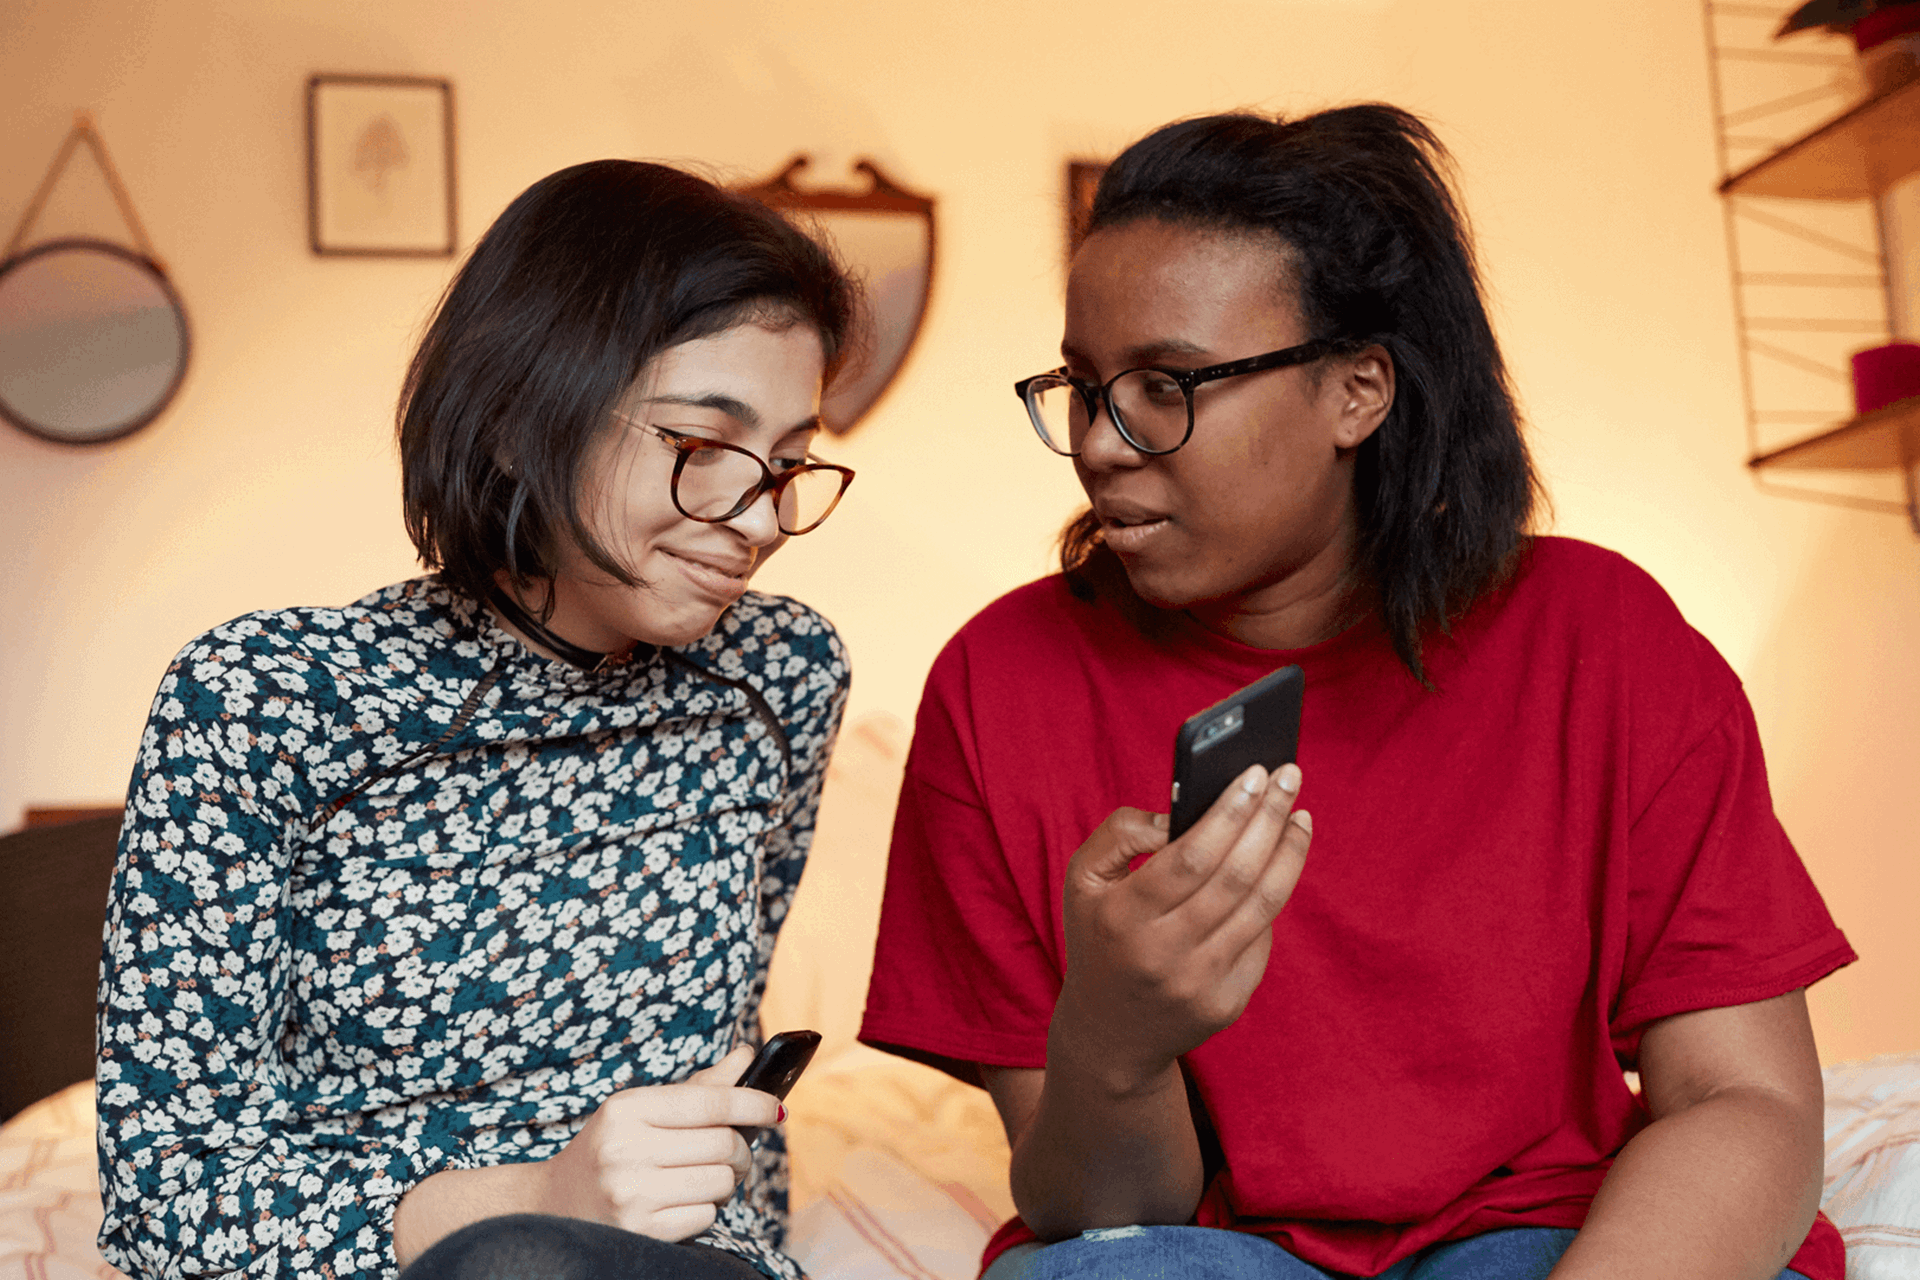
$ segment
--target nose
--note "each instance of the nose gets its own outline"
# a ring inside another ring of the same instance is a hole
[[[761,547],[770,545],[784,536],[779,527],[775,496],[771,490],[762,490],[744,510],[724,522],[730,528],[734,529],[750,546]]]
[[[1112,418],[1111,406],[1105,394],[1097,397],[1096,411],[1081,440],[1076,464],[1085,471],[1097,472],[1138,467],[1146,463],[1148,456],[1135,449],[1120,433]]]

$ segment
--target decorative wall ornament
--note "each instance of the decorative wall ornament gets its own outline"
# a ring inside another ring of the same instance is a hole
[[[848,265],[863,279],[872,325],[863,350],[856,352],[822,398],[822,423],[832,434],[846,434],[862,419],[892,382],[916,340],[928,302],[934,271],[935,237],[934,199],[900,187],[867,158],[855,161],[854,169],[869,178],[869,190],[798,187],[792,179],[810,164],[810,156],[798,154],[771,178],[739,190],[774,208],[804,214],[826,234]]]
[[[88,113],[80,112],[0,260],[0,416],[32,435],[62,444],[89,445],[120,439],[153,421],[173,399],[185,377],[191,345],[184,307],[150,242]],[[137,247],[132,249],[104,240],[65,237],[25,248],[34,222],[75,150],[84,143],[93,154]]]
[[[450,81],[430,78],[323,74],[309,78],[307,126],[310,243],[314,254],[334,256],[448,257],[456,252],[454,123]]]
[[[1108,165],[1109,161],[1080,159],[1067,162],[1065,179],[1066,245],[1066,256],[1069,263],[1086,233],[1098,184]]]

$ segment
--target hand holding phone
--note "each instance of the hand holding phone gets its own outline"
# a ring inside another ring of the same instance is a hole
[[[736,1083],[736,1087],[753,1089],[771,1094],[778,1099],[784,1099],[814,1056],[821,1040],[819,1033],[809,1030],[779,1032],[766,1041]],[[751,1144],[762,1132],[761,1128],[741,1126],[736,1129]]]
[[[1179,839],[1213,804],[1223,791],[1252,765],[1259,764],[1271,773],[1296,759],[1304,692],[1304,672],[1293,664],[1273,672],[1190,717],[1176,734],[1168,839]]]
[[[1312,835],[1311,817],[1295,806],[1303,778],[1286,763],[1297,744],[1299,672],[1279,672],[1189,719],[1177,737],[1173,815],[1169,819],[1134,808],[1117,808],[1083,843],[1068,862],[1063,907],[1067,960],[1048,1048],[1080,1064],[1097,1063],[1107,1087],[1162,1088],[1181,1057],[1236,1020],[1261,981],[1274,940],[1274,922],[1291,898],[1306,862]]]

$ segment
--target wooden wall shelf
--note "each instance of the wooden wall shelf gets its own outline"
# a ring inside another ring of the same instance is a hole
[[[1920,77],[1858,95],[1862,67],[1850,40],[1834,31],[1800,34],[1791,50],[1774,45],[1797,0],[1704,0],[1715,131],[1746,406],[1747,464],[1768,493],[1904,515],[1920,534],[1920,394],[1847,420],[1848,348],[1913,338],[1911,287],[1916,219],[1908,193],[1920,171]],[[1905,492],[1903,502],[1810,480],[1818,473],[1894,473]],[[1826,423],[1813,435],[1781,445],[1764,424]]]
[[[1901,400],[1812,437],[1750,458],[1748,465],[1754,469],[1905,470],[1920,462],[1920,396]]]
[[[1723,195],[1783,197],[1828,200],[1853,200],[1875,198],[1901,179],[1920,170],[1920,79],[1870,98],[1819,128],[1725,180],[1718,189]]]

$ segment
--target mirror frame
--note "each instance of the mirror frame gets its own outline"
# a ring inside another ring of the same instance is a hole
[[[191,363],[193,344],[191,326],[184,303],[159,263],[152,258],[112,242],[86,237],[70,237],[41,242],[0,262],[0,284],[15,269],[36,258],[58,251],[89,250],[119,258],[145,271],[156,282],[177,318],[181,334],[180,355],[171,380],[149,409],[106,433],[79,438],[63,435],[41,423],[31,421],[8,404],[0,393],[0,418],[27,434],[52,443],[75,448],[87,448],[123,439],[154,422],[175,401]]]

